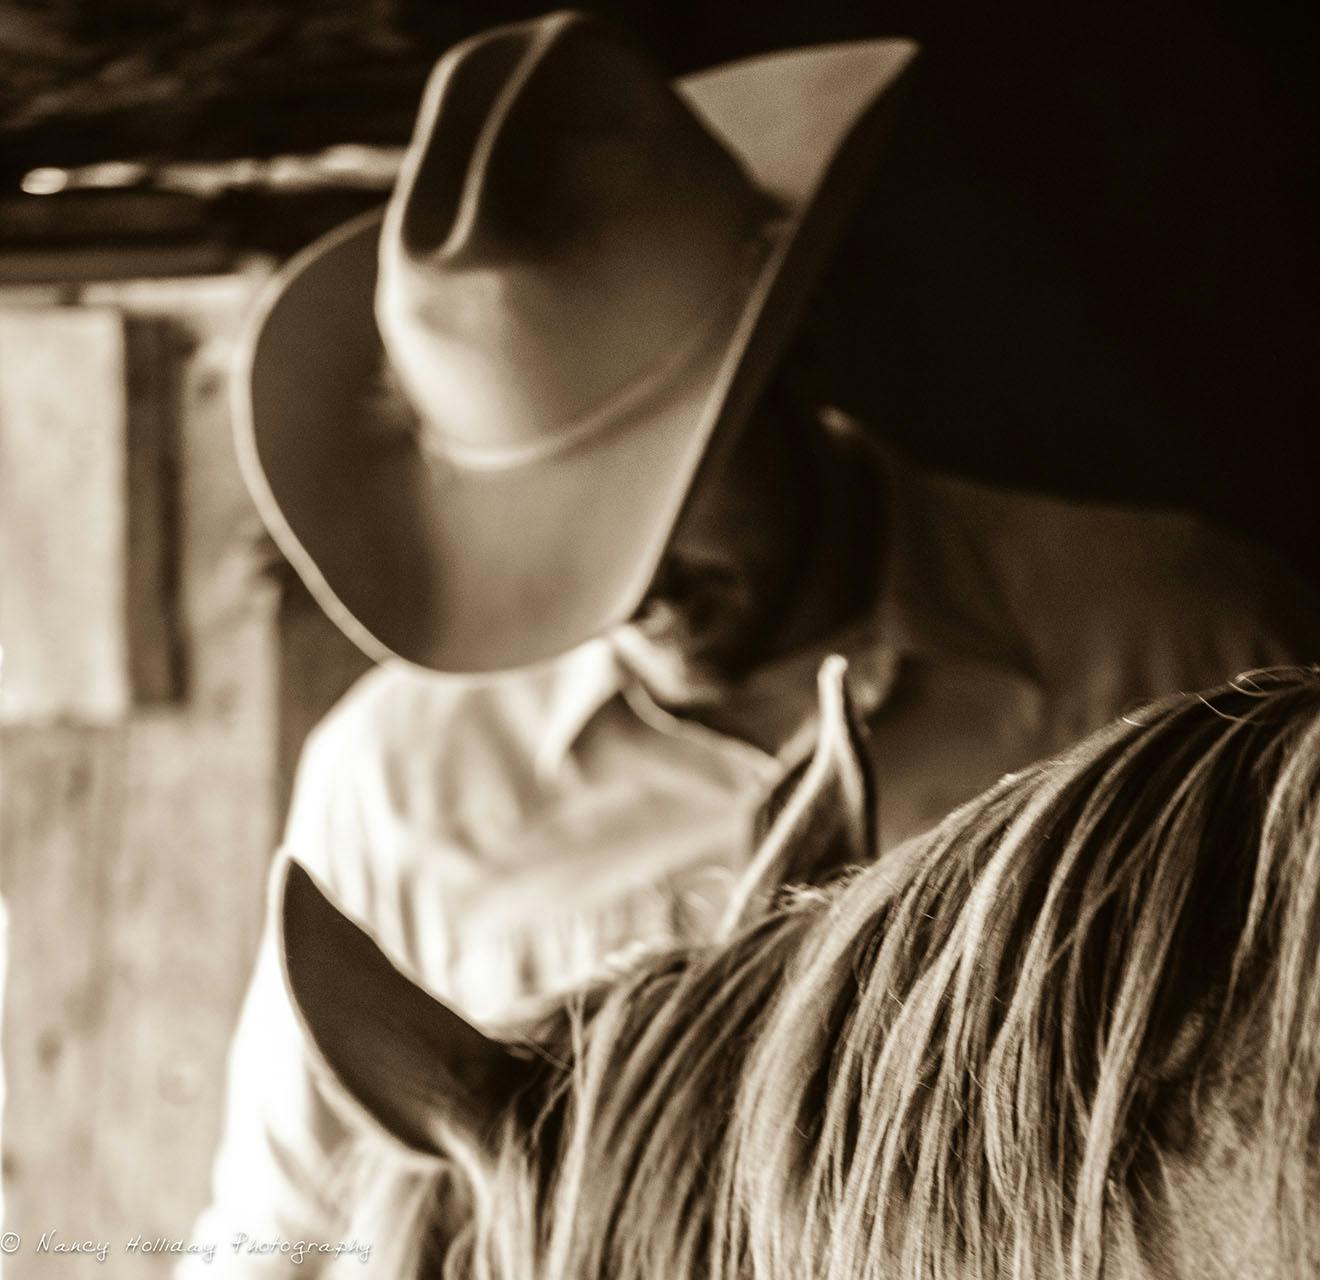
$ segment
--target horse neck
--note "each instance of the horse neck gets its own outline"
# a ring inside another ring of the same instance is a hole
[[[1305,1238],[1303,1222],[1290,1221],[1288,1211],[1280,1202],[1273,1180],[1262,1174],[1261,1154],[1227,1105],[1202,1114],[1195,1151],[1165,1159],[1159,1173],[1159,1197],[1141,1234],[1140,1248],[1145,1269],[1131,1275],[1156,1280],[1295,1280],[1320,1274],[1320,1241]],[[1313,1204],[1320,1189],[1313,1171],[1308,1192]]]

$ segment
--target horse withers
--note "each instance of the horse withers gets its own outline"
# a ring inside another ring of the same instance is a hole
[[[880,862],[867,865],[872,797],[837,670],[823,677],[822,743],[795,791],[781,797],[722,938],[646,956],[630,969],[553,1004],[538,1025],[490,1035],[416,987],[291,863],[283,891],[286,979],[327,1084],[375,1134],[347,1198],[357,1236],[375,1239],[373,1274],[527,1280],[1058,1280],[1062,1277],[1298,1280],[1320,1271],[1320,672],[1300,669],[1252,673],[1204,695],[1179,695],[1140,709],[1052,759],[1010,776]],[[815,882],[773,893],[780,880]]]

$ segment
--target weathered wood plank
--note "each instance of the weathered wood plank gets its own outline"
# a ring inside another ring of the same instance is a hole
[[[0,640],[5,656],[4,680],[0,685],[0,718],[9,723],[67,719],[113,723],[137,702],[167,699],[175,689],[168,591],[165,471],[167,426],[152,331],[131,324],[114,308],[39,307],[0,311]]]
[[[4,893],[10,907],[10,963],[4,1044],[8,1091],[5,1131],[6,1207],[8,1224],[58,1225],[77,1206],[89,1203],[93,1173],[93,1126],[77,1123],[96,1096],[106,1025],[106,974],[96,942],[107,930],[105,884],[114,839],[117,796],[122,788],[118,730],[58,728],[6,732],[0,739],[0,817],[3,821]],[[17,1258],[7,1263],[10,1277],[23,1274]]]
[[[169,333],[161,322],[125,316],[124,392],[126,404],[126,471],[124,476],[127,546],[124,564],[128,682],[135,703],[163,701],[178,694],[180,661],[174,611],[176,584],[178,516],[176,491],[174,366],[168,349]]]
[[[254,517],[232,453],[225,380],[238,322],[258,280],[238,278],[97,287],[83,293],[88,305],[120,308],[131,320],[158,320],[156,356],[178,412],[178,607],[186,654],[186,698],[133,712],[111,728],[11,726],[0,735],[0,884],[11,914],[10,987],[4,1032],[8,1077],[6,1225],[26,1236],[55,1227],[112,1241],[113,1276],[166,1274],[170,1258],[122,1253],[131,1236],[185,1238],[205,1196],[220,1117],[225,1053],[260,928],[268,861],[279,831],[277,586],[260,572],[251,529]],[[58,1263],[25,1249],[7,1261],[7,1280],[58,1275]]]

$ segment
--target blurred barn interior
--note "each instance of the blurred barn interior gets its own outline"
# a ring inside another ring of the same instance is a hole
[[[236,332],[256,290],[285,256],[387,192],[427,69],[445,46],[478,28],[540,7],[422,0],[0,0],[0,831],[11,950],[3,1041],[8,1078],[4,1149],[6,1225],[123,1237],[183,1236],[202,1198],[217,1125],[224,1048],[245,979],[294,758],[308,727],[364,664],[319,615],[260,533],[231,452],[225,380]],[[1317,19],[1301,0],[1200,0],[1001,6],[891,0],[748,5],[618,0],[593,6],[624,21],[674,73],[760,50],[865,35],[914,34],[927,48],[898,139],[841,248],[802,341],[824,392],[921,460],[986,478],[1071,494],[1185,506],[1264,541],[1320,581],[1316,520],[1315,190]]]

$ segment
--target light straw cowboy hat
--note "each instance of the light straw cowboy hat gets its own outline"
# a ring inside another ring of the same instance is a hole
[[[547,660],[629,617],[643,599],[700,465],[713,466],[754,408],[886,131],[893,88],[916,51],[909,41],[872,41],[770,54],[668,82],[611,27],[577,13],[561,13],[477,35],[446,53],[432,73],[395,190],[384,213],[357,219],[297,256],[267,290],[246,340],[238,376],[238,435],[246,476],[277,541],[331,617],[373,657],[392,654],[440,671],[483,673]],[[416,414],[383,416],[370,411],[386,353]]]

